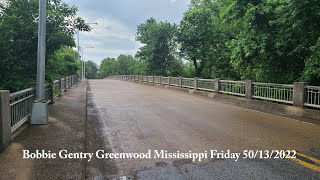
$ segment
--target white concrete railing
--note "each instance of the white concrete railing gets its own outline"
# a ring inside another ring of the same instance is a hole
[[[253,82],[253,86],[254,88],[252,97],[258,99],[274,101],[291,104],[293,104],[293,85],[284,84],[280,84],[264,83]]]
[[[30,88],[21,91],[10,94],[10,102],[11,122],[11,133],[12,133],[16,130],[23,124],[27,121],[28,121],[31,115],[32,105],[33,101],[34,103],[34,98],[35,94],[34,91],[36,91],[32,88]]]
[[[213,79],[198,79],[198,89],[208,91],[214,91],[215,89],[215,80]]]
[[[181,85],[181,87],[192,88],[194,88],[194,79],[192,78],[182,78]]]
[[[306,91],[307,95],[306,100],[304,105],[309,107],[313,107],[318,108],[320,107],[320,87],[318,86],[305,86]]]
[[[0,152],[7,148],[10,143],[11,138],[11,134],[15,131],[30,119],[32,110],[32,105],[35,99],[35,88],[29,88],[18,92],[11,93],[7,90],[0,90]],[[65,91],[77,82],[77,76],[69,76],[52,82],[51,87],[47,86],[45,90],[45,100],[49,105],[49,103],[54,104],[54,97],[62,95],[62,91]]]
[[[224,80],[220,80],[220,87],[219,92],[224,94],[228,94],[240,96],[245,96],[245,82],[243,81],[236,81]]]
[[[179,80],[180,80],[179,77],[170,77],[169,80],[169,85],[174,86],[180,86],[179,83],[180,85]]]
[[[192,78],[174,77],[130,75],[134,77],[135,78],[127,78],[131,76],[129,75],[120,75],[112,77],[122,79],[140,81],[151,83],[157,83],[172,86],[176,86],[184,88],[189,88],[199,90],[209,91],[223,94],[239,96],[248,98],[253,99],[269,101],[295,105],[296,106],[318,108],[320,108],[320,86],[307,86],[303,83],[299,82],[295,82],[293,85],[287,84],[279,84],[269,83],[253,82],[250,80],[243,81],[221,80],[219,78],[213,79],[204,79]]]

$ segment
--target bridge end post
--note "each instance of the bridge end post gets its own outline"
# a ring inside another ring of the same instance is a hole
[[[52,84],[50,89],[49,92],[49,97],[51,101],[50,104],[54,104],[55,102],[55,98],[54,94],[55,90],[55,85],[54,80],[52,80]]]
[[[59,81],[60,85],[59,87],[60,87],[59,91],[59,95],[61,98],[63,91],[63,82],[62,84],[63,80],[61,77]]]
[[[65,80],[64,87],[65,85],[64,89],[65,87],[65,92],[69,91],[68,90],[68,77],[66,75]]]
[[[198,88],[198,77],[194,77],[194,89],[197,90]]]
[[[305,97],[306,96],[305,89],[305,83],[303,82],[294,82],[293,87],[293,105],[295,106],[304,107]]]
[[[252,99],[253,91],[253,87],[252,80],[246,80],[245,83],[245,97],[248,99]]]
[[[215,81],[215,92],[218,93],[219,93],[220,89],[220,78],[216,78],[214,79]]]
[[[10,146],[11,142],[11,121],[10,102],[10,91],[6,90],[0,90],[0,152],[3,152],[6,148]]]

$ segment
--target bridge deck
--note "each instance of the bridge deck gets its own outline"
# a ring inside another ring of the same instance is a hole
[[[90,80],[89,84],[88,101],[96,111],[94,116],[88,119],[88,123],[98,119],[101,124],[101,136],[106,138],[106,146],[112,146],[112,152],[146,152],[150,150],[166,150],[170,152],[189,152],[202,152],[212,150],[239,152],[246,150],[284,150],[291,149],[315,156],[319,156],[320,142],[320,127],[318,126],[286,118],[249,110],[184,93],[117,80]],[[229,173],[236,177],[245,178],[245,176],[256,171],[262,173],[255,177],[267,177],[297,178],[299,173],[305,173],[311,176],[315,175],[308,169],[296,164],[290,160],[258,160],[235,162],[225,161],[225,169],[234,169],[238,172],[244,165],[247,169],[245,173]],[[157,177],[160,170],[152,170],[160,162],[171,164],[176,161],[172,159],[146,159],[138,160],[118,159],[116,165],[120,173],[129,174],[147,167],[151,169],[137,173],[144,177]],[[221,164],[217,165],[205,163],[213,173],[216,166],[224,168]],[[184,173],[186,177],[191,177],[196,171],[189,170],[188,173]],[[283,175],[283,171],[289,172]],[[270,172],[265,174],[261,172]]]

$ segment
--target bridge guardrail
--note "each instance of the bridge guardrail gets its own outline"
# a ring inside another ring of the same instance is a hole
[[[159,84],[160,82],[160,77],[158,76],[154,76],[154,83],[155,83]]]
[[[225,94],[235,95],[240,96],[245,96],[245,82],[243,81],[236,81],[224,80],[220,80],[220,87],[219,92]]]
[[[198,79],[198,89],[208,91],[213,91],[214,93],[215,89],[215,80],[213,79]]]
[[[12,133],[18,129],[21,125],[28,121],[31,116],[32,104],[34,101],[35,92],[34,88],[31,88],[10,94],[10,103],[11,123],[11,133]]]
[[[285,84],[262,83],[257,82],[253,82],[253,86],[254,88],[252,97],[258,99],[273,101],[290,104],[293,104],[293,85]]]
[[[320,108],[320,87],[318,86],[305,86],[306,91],[307,95],[306,100],[304,104],[305,106],[309,107]]]
[[[35,88],[29,88],[24,90],[16,92],[10,94],[10,92],[6,90],[0,90],[0,134],[3,136],[0,136],[0,152],[1,152],[8,147],[8,142],[10,145],[11,138],[11,134],[15,131],[30,119],[32,110],[32,105],[35,99]],[[51,86],[46,86],[45,91],[45,100],[48,104],[52,103],[53,105],[55,97],[61,96],[63,91],[65,91],[72,86],[77,82],[78,78],[77,76],[68,76],[52,82]]]
[[[181,87],[192,88],[194,88],[194,79],[192,78],[182,78]]]
[[[180,80],[179,77],[169,77],[169,85],[174,86],[180,86],[179,81]]]
[[[209,91],[222,94],[239,96],[244,97],[250,99],[269,101],[293,105],[295,106],[315,108],[320,108],[320,86],[309,86],[304,83],[300,82],[296,82],[293,84],[279,84],[271,83],[253,82],[250,80],[243,81],[221,80],[219,78],[213,79],[204,79],[192,78],[174,77],[152,76],[141,76],[144,82],[157,83],[172,86],[178,86],[184,88],[189,88],[199,90]],[[117,76],[112,76],[115,78],[124,79],[122,74]],[[154,79],[151,81],[148,79],[150,78]],[[141,75],[135,75],[139,77]]]

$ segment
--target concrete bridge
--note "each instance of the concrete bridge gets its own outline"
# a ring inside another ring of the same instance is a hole
[[[268,111],[263,112],[254,110],[254,106],[248,107],[250,103],[257,105],[255,101],[249,102],[238,97],[228,98],[208,94],[199,96],[196,91],[181,92],[179,88],[169,88],[161,85],[151,86],[121,80],[109,79],[84,81],[73,88],[49,107],[49,124],[42,126],[32,126],[18,132],[12,140],[12,144],[5,152],[0,154],[0,179],[66,179],[215,179],[320,179],[320,160],[320,128],[317,120],[287,113],[280,112],[284,109],[295,108],[287,105],[274,104],[274,109],[278,108],[279,113]],[[44,150],[42,156],[56,153],[58,158],[23,159],[23,150],[29,150],[30,156],[38,150]],[[270,108],[266,103],[262,102],[265,109]]]

